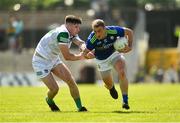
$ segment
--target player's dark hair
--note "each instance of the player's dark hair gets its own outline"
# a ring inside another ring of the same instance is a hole
[[[100,19],[97,19],[93,21],[92,24],[92,29],[96,28],[102,26],[100,27],[105,27],[105,22],[104,21]]]
[[[65,23],[79,24],[83,23],[82,22],[82,19],[79,17],[72,15],[67,15],[65,18]]]

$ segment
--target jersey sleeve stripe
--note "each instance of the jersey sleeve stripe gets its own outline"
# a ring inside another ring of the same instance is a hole
[[[59,43],[60,42],[68,42],[68,39],[63,37],[60,37]]]
[[[67,43],[69,42],[62,41],[58,41],[58,43]]]
[[[117,30],[107,30],[107,33],[110,34],[117,34]]]
[[[95,34],[91,39],[90,42],[93,44],[95,42],[96,38]]]

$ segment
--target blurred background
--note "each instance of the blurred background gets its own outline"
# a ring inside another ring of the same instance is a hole
[[[134,32],[133,50],[125,55],[127,62],[127,70],[128,78],[131,83],[146,83],[150,82],[167,83],[180,83],[180,0],[0,0],[0,86],[33,85],[38,85],[40,84],[32,70],[31,61],[34,49],[42,36],[50,30],[64,23],[64,17],[69,14],[74,14],[83,18],[83,22],[79,36],[85,41],[91,30],[91,24],[92,20],[98,18],[103,19],[106,23],[106,25],[117,25],[131,28]],[[87,60],[85,61],[80,61],[70,62],[64,61],[70,69],[78,83],[100,83],[100,79],[94,60]],[[70,51],[74,52],[78,52],[78,48],[73,44]],[[117,74],[113,71],[114,81],[118,82]]]

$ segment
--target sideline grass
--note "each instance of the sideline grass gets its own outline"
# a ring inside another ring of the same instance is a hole
[[[60,106],[61,112],[51,112],[46,104],[44,99],[46,94],[47,89],[44,87],[0,87],[0,122],[148,122],[180,122],[180,85],[178,84],[170,85],[172,84],[131,84],[129,88],[129,100],[131,109],[128,111],[123,110],[121,107],[121,95],[118,100],[113,100],[110,96],[108,92],[104,87],[97,85],[78,85],[80,90],[82,102],[87,107],[89,111],[80,113],[76,111],[76,108],[72,98],[71,97],[67,86],[60,87],[59,93],[55,99],[56,103]],[[115,86],[117,87],[120,96],[120,91],[118,85]]]

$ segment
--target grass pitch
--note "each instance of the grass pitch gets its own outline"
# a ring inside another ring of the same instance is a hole
[[[103,86],[95,85],[78,85],[80,92],[82,101],[89,111],[87,112],[77,112],[75,104],[71,97],[67,86],[60,86],[60,90],[58,94],[55,99],[56,103],[60,108],[62,112],[51,112],[45,101],[45,98],[47,90],[45,87],[0,87],[0,122],[180,122],[180,85],[178,84],[130,84],[129,89],[129,101],[131,109],[127,111],[121,108],[121,94],[118,85],[116,85],[116,89],[118,89],[119,95],[118,100],[113,100],[110,96],[108,91]]]

